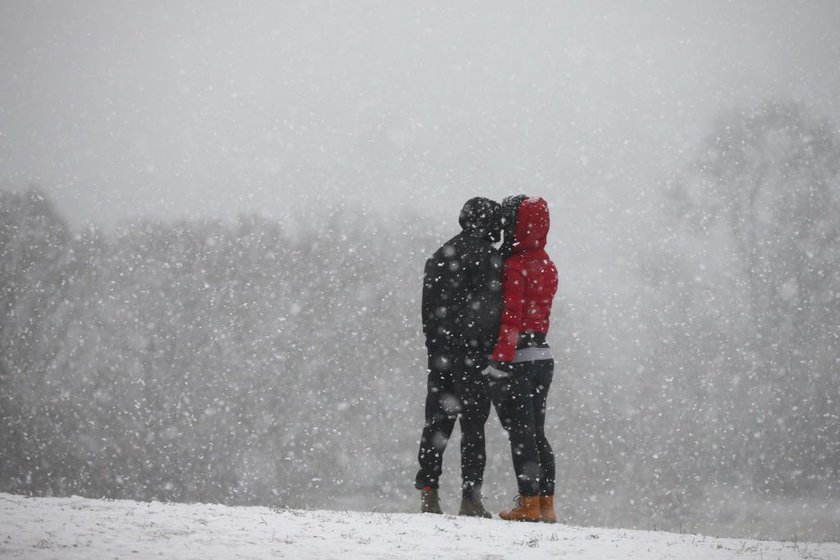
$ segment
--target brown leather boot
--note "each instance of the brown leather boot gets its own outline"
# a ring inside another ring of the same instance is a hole
[[[542,521],[546,523],[557,523],[557,518],[554,507],[554,495],[550,496],[539,496],[539,502]]]
[[[499,517],[505,520],[519,521],[538,522],[542,520],[540,506],[540,501],[539,496],[518,496],[516,500],[518,505],[512,510],[504,512],[500,512]]]
[[[421,513],[426,513],[441,514],[443,513],[441,508],[437,489],[426,485],[421,491]]]

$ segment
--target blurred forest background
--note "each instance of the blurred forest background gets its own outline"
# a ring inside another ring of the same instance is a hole
[[[43,191],[32,189],[0,192],[0,491],[17,493],[381,511],[417,511],[419,501],[413,486],[425,388],[424,353],[418,317],[423,260],[457,229],[457,208],[440,220],[400,208],[399,214],[346,206],[300,228],[253,216],[231,221],[134,222],[109,230],[69,227]],[[840,138],[836,126],[794,103],[773,101],[723,113],[681,173],[663,180],[651,202],[653,218],[626,248],[622,276],[605,280],[617,293],[607,302],[593,300],[592,292],[563,290],[563,271],[573,268],[554,235],[549,247],[562,275],[549,338],[558,358],[546,429],[557,454],[559,507],[563,522],[761,537],[835,539],[840,515],[840,180]],[[488,425],[490,458],[485,493],[492,508],[506,506],[515,491],[508,447],[494,414]],[[459,481],[457,445],[451,445],[446,458],[444,507],[454,509]]]

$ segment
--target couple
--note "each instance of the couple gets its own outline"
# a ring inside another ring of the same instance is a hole
[[[458,418],[462,430],[461,449],[462,489],[461,515],[491,517],[482,504],[481,488],[486,460],[484,426],[493,403],[509,438],[519,494],[517,507],[498,515],[505,520],[557,522],[553,504],[555,471],[554,455],[544,433],[547,394],[553,377],[554,359],[546,340],[553,297],[557,289],[557,269],[544,249],[549,227],[548,205],[543,199],[519,195],[506,198],[502,204],[480,197],[468,200],[458,217],[463,231],[448,241],[426,262],[422,300],[423,327],[429,359],[425,422],[418,455],[420,466],[414,484],[421,492],[421,512],[441,513],[438,491],[444,450]],[[504,240],[498,251],[493,244],[500,241],[504,231]]]

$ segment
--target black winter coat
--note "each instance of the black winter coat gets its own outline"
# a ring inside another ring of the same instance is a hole
[[[442,246],[426,261],[422,298],[423,331],[426,337],[426,345],[430,355],[470,355],[482,361],[491,353],[496,341],[502,305],[501,278],[502,260],[498,252],[482,232],[465,229]]]

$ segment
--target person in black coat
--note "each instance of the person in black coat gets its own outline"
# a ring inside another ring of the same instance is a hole
[[[501,208],[499,204],[486,198],[476,197],[467,201],[460,214],[459,221],[462,231],[443,245],[426,261],[422,298],[422,320],[428,354],[428,374],[425,419],[418,456],[420,467],[414,483],[421,492],[421,511],[427,513],[442,513],[438,495],[438,485],[442,470],[443,454],[457,418],[460,422],[462,435],[461,448],[462,492],[461,515],[491,517],[481,502],[481,488],[486,460],[484,428],[491,406],[487,378],[481,373],[486,367],[497,337],[502,306],[501,281],[502,260],[493,243],[499,241],[501,230]]]

